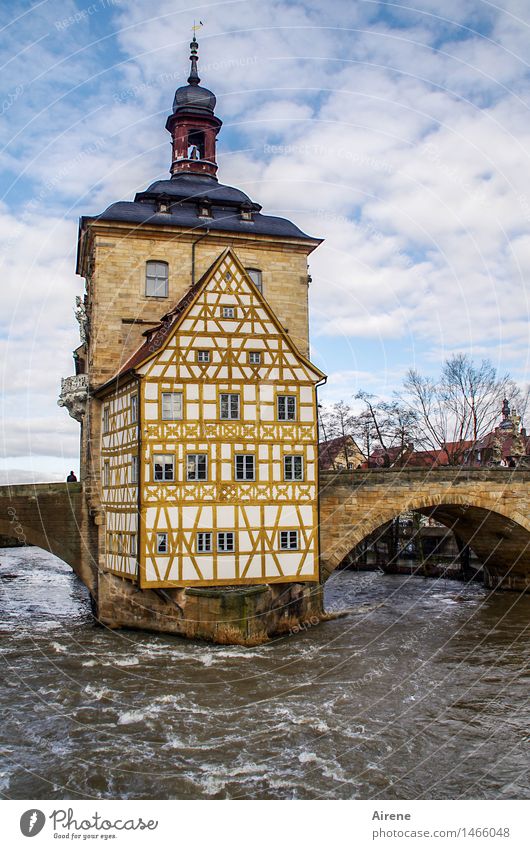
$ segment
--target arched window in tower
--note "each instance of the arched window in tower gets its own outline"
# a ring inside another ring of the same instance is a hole
[[[194,160],[205,159],[205,135],[203,131],[193,130],[188,133],[188,158]]]
[[[168,264],[164,261],[148,261],[146,264],[146,272],[145,295],[151,297],[168,297]]]
[[[248,275],[258,290],[263,294],[263,289],[262,274],[261,270],[253,268],[246,268],[245,270]]]

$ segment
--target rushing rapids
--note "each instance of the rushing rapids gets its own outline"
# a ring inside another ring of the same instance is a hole
[[[5,798],[454,798],[522,798],[527,796],[525,742],[530,714],[523,675],[530,659],[527,634],[530,599],[511,592],[491,594],[479,584],[466,585],[448,580],[364,573],[337,572],[327,584],[327,608],[349,611],[344,617],[313,626],[311,622],[294,634],[253,649],[217,646],[140,632],[110,631],[93,624],[87,592],[65,564],[37,548],[0,550],[0,623],[3,651],[1,792]]]

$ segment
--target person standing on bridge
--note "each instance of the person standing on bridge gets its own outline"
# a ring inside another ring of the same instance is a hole
[[[77,482],[77,478],[73,470],[71,470],[67,477],[66,481],[69,482]]]

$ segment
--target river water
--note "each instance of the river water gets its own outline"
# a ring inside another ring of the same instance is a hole
[[[0,550],[0,625],[3,655],[0,791],[4,798],[176,798],[299,799],[528,798],[528,682],[530,598],[511,593],[490,595],[478,583],[467,586],[450,580],[351,572],[337,573],[327,585],[327,609],[349,609],[347,615],[257,648],[223,647],[134,631],[109,631],[93,624],[86,592],[65,564],[37,548]]]

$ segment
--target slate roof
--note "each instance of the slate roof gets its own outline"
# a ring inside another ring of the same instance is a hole
[[[137,193],[133,202],[121,201],[112,204],[102,213],[94,217],[94,220],[127,222],[133,224],[147,224],[183,227],[191,229],[221,231],[288,237],[321,242],[306,234],[288,219],[260,214],[261,206],[253,201],[243,192],[238,189],[218,183],[215,178],[204,175],[178,175],[169,180],[156,181],[143,192]],[[211,202],[211,218],[199,217],[198,203],[201,199]],[[252,221],[241,220],[241,206],[250,206],[252,213]],[[160,199],[169,200],[170,212],[157,212]],[[86,217],[81,220],[82,226]]]
[[[233,187],[220,184],[216,178],[209,175],[179,174],[170,179],[154,181],[145,191],[136,194],[135,201],[148,198],[155,198],[162,195],[178,200],[191,199],[198,200],[206,197],[219,204],[225,203],[240,205],[244,203],[250,203],[257,211],[261,210],[261,205],[253,203],[243,191]]]

